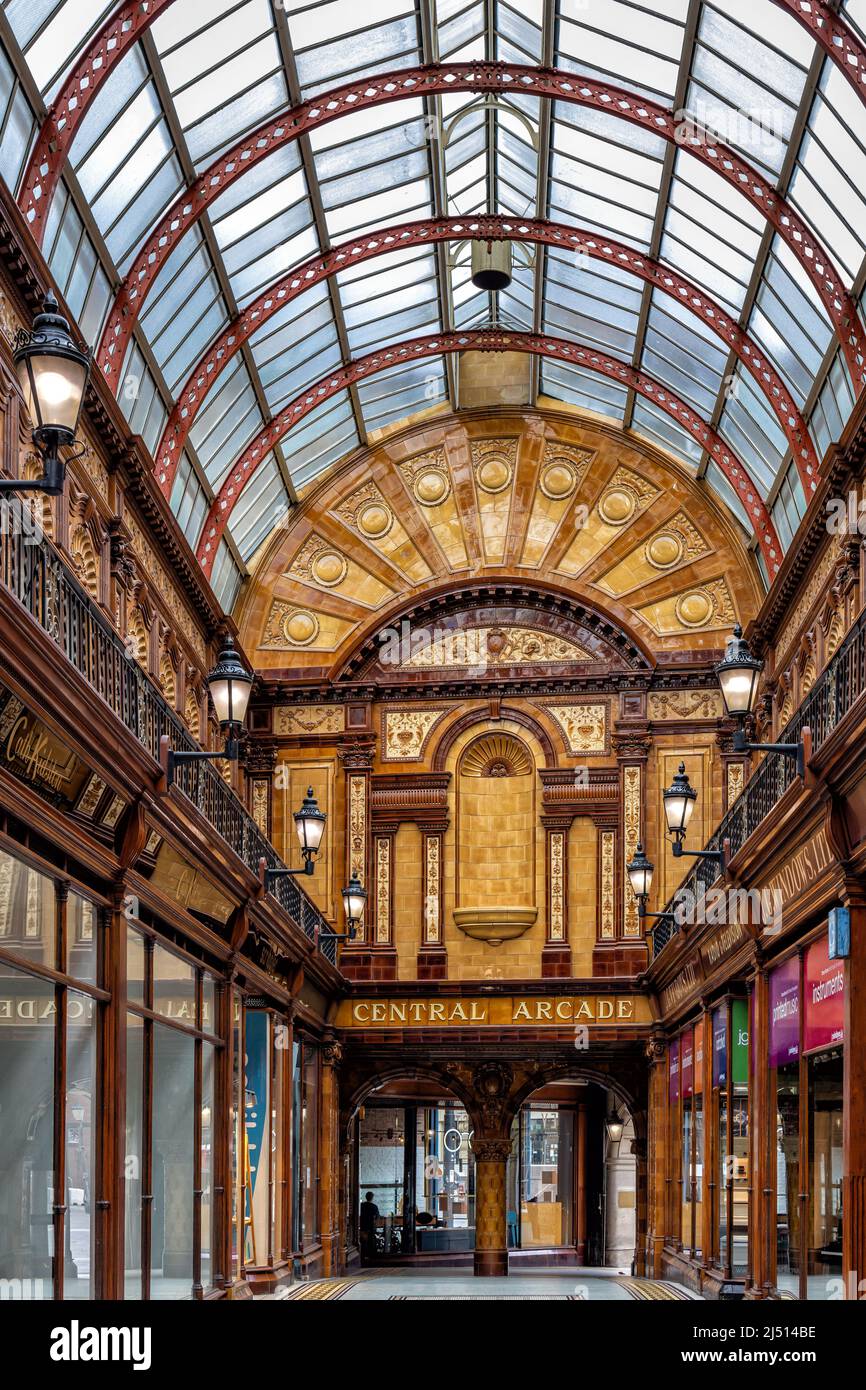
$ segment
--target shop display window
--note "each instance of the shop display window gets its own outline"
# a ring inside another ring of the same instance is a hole
[[[100,905],[9,853],[0,853],[0,1202],[0,1289],[5,1300],[93,1299],[102,1295],[101,1277],[95,1266],[97,1117],[100,1111],[97,1041],[100,1011],[110,997],[101,987]],[[57,1052],[65,1056],[65,1085],[58,1087]],[[31,965],[58,972],[52,981],[31,971]]]
[[[204,970],[180,951],[165,947],[139,922],[127,927],[126,1150],[124,1161],[125,1197],[125,1298],[158,1300],[191,1298],[218,1279],[213,1223],[213,1144],[216,1065],[220,1042],[203,1025]]]

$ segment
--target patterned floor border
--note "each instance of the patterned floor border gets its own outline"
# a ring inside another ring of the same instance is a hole
[[[387,1302],[584,1302],[584,1295],[580,1294],[390,1294]]]
[[[615,1281],[619,1286],[626,1290],[632,1298],[638,1301],[694,1301],[699,1297],[682,1286],[665,1281],[645,1279],[619,1278]]]
[[[341,1299],[347,1292],[358,1284],[362,1280],[354,1279],[338,1279],[314,1280],[294,1285],[278,1295],[278,1300],[334,1300]]]
[[[339,1300],[359,1284],[383,1277],[380,1273],[372,1271],[350,1279],[327,1279],[313,1280],[292,1286],[276,1296],[280,1300]],[[667,1281],[616,1277],[612,1281],[624,1289],[631,1299],[638,1301],[692,1301],[700,1297],[684,1287]],[[589,1301],[583,1292],[571,1294],[512,1294],[502,1295],[470,1294],[391,1294],[387,1301]]]

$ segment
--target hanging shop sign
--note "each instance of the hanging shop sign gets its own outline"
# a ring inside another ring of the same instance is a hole
[[[68,810],[72,808],[90,775],[88,767],[39,720],[5,687],[0,686],[0,765],[20,781],[26,783],[41,796],[60,808]]]
[[[800,960],[796,955],[772,971],[769,977],[770,1020],[769,1033],[769,1066],[774,1067],[783,1066],[799,1058],[800,996]]]
[[[519,1027],[554,1027],[643,1024],[651,1022],[649,999],[642,995],[583,995],[561,997],[498,996],[490,998],[418,999],[351,999],[342,1001],[338,1009],[336,1026],[342,1028]]]
[[[804,1053],[837,1045],[842,1042],[844,1037],[845,969],[843,960],[830,960],[827,937],[823,936],[807,948],[804,959],[804,997],[803,1042]]]
[[[669,1099],[672,1104],[678,1102],[680,1097],[680,1044],[678,1040],[669,1044]]]

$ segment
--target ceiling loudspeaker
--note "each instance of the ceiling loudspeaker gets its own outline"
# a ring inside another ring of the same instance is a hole
[[[472,245],[471,268],[471,281],[477,288],[488,291],[500,291],[508,287],[512,279],[512,245],[510,241],[495,241],[473,240]]]

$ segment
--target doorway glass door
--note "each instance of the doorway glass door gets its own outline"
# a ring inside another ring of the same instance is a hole
[[[359,1153],[359,1188],[361,1204],[361,1232],[368,1234],[368,1252],[370,1260],[400,1253],[404,1210],[405,1130],[403,1108],[370,1107],[366,1109],[360,1124]],[[376,1212],[364,1208],[368,1192],[372,1194],[371,1200]]]
[[[573,1244],[574,1140],[574,1112],[556,1107],[526,1107],[521,1115],[520,1137],[521,1159],[520,1188],[520,1242],[522,1248],[547,1248]]]

